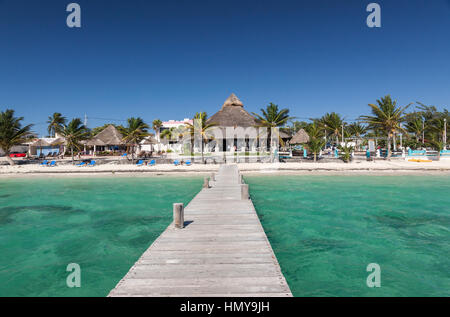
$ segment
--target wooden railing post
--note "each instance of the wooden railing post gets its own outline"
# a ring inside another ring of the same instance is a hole
[[[211,181],[215,181],[215,174],[213,173],[211,173],[210,179]]]
[[[184,228],[184,204],[182,203],[174,203],[173,206],[173,213],[174,227],[177,228],[181,229]]]
[[[249,198],[249,185],[247,184],[241,184],[241,199],[244,200],[248,200]]]
[[[203,189],[204,188],[209,188],[209,180],[206,176],[204,179]]]

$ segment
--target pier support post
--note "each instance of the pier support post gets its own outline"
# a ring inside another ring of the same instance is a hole
[[[209,180],[206,176],[204,179],[203,189],[204,188],[209,188]]]
[[[211,181],[215,181],[215,174],[213,173],[211,173],[210,179]]]
[[[241,184],[241,199],[244,200],[248,200],[249,198],[249,185],[247,184]]]
[[[238,178],[239,177],[238,181],[239,183],[240,184],[244,184],[244,182],[242,174],[239,174]]]
[[[182,203],[174,203],[173,206],[173,213],[174,223],[174,227],[177,228],[181,229],[184,228],[184,204]]]

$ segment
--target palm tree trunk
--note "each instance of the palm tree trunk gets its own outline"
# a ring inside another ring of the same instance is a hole
[[[74,154],[73,147],[71,147],[71,154],[72,160],[72,164],[74,164]]]
[[[393,150],[396,151],[397,149],[396,141],[395,132],[393,135]]]
[[[9,151],[4,151],[5,153],[5,157],[8,163],[12,166],[16,165],[15,164],[14,160],[12,160],[12,158],[10,156],[10,151],[8,150]]]
[[[317,156],[316,158],[317,155],[314,151],[314,162],[318,161],[317,160]]]
[[[202,138],[201,145],[201,153],[202,163],[204,163],[204,143]]]
[[[391,151],[391,136],[392,135],[388,134],[387,145],[387,150],[388,152],[387,159],[390,160],[392,154]]]
[[[194,162],[194,140],[192,136],[191,137],[190,147],[191,157],[191,162]]]

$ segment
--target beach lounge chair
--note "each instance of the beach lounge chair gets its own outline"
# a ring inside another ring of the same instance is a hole
[[[148,166],[155,166],[156,164],[155,160],[154,159],[152,160],[148,163]]]
[[[172,163],[176,166],[178,166],[180,164],[178,160],[176,160]]]
[[[93,160],[86,166],[92,167],[95,166],[96,162],[97,161]]]
[[[143,166],[144,165],[144,161],[143,160],[139,160],[136,165],[137,166]]]
[[[41,164],[40,162],[40,166],[47,166],[48,164],[48,160],[44,160]]]
[[[86,162],[82,162],[78,164],[75,165],[81,167],[82,166],[86,166]]]
[[[127,153],[125,153],[120,156],[122,157],[126,157],[127,155]]]
[[[191,166],[192,164],[193,163],[189,160],[187,160],[185,164],[188,166]]]
[[[55,167],[56,165],[56,161],[52,161],[47,165],[50,167]]]

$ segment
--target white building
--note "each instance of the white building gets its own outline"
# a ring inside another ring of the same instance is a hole
[[[176,153],[180,153],[183,152],[182,145],[176,140],[168,140],[164,138],[161,138],[161,134],[164,130],[168,130],[173,128],[176,129],[180,128],[188,124],[193,124],[193,120],[186,118],[182,120],[172,120],[164,121],[158,131],[154,131],[156,132],[156,139],[158,143],[154,146],[157,151],[163,151],[167,152],[169,150]]]

